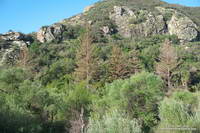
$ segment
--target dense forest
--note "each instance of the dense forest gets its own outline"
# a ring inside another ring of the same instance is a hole
[[[29,34],[27,40],[31,40],[29,45],[21,47],[14,46],[14,50],[15,58],[10,58],[0,65],[0,133],[199,133],[200,131],[200,56],[200,38],[199,33],[196,39],[183,41],[176,35],[171,35],[167,33],[161,34],[155,34],[144,36],[139,34],[129,37],[125,37],[119,33],[118,25],[107,16],[110,10],[114,5],[127,6],[133,10],[149,10],[155,14],[159,13],[152,7],[161,6],[179,11],[187,16],[191,16],[191,20],[199,26],[200,17],[197,12],[199,8],[192,8],[173,5],[158,1],[146,2],[149,0],[143,0],[139,1],[135,0],[105,0],[96,4],[95,7],[82,16],[87,20],[93,20],[92,24],[84,22],[84,25],[73,25],[68,24],[69,19],[63,21],[65,29],[61,36],[50,41],[42,42],[37,39],[37,33],[33,33]],[[137,25],[146,21],[145,12],[139,12],[139,18],[130,20],[132,24]],[[3,50],[12,45],[10,41],[0,39],[0,58]],[[100,29],[106,25],[111,29],[107,35]],[[167,22],[173,14],[165,14],[164,18]]]

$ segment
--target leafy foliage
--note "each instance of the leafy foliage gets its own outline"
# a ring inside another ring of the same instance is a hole
[[[131,77],[130,79],[122,80],[117,80],[110,84],[106,85],[105,95],[102,102],[102,100],[100,100],[99,105],[102,109],[102,104],[104,104],[105,108],[116,108],[120,110],[126,110],[129,114],[131,116],[134,118],[138,118],[142,120],[144,125],[147,126],[153,126],[157,121],[157,102],[162,99],[163,92],[162,91],[163,84],[161,79],[158,77],[150,73],[143,72],[141,73]]]

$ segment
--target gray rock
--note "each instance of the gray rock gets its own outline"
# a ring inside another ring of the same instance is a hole
[[[64,25],[60,24],[55,24],[51,26],[46,26],[41,28],[38,32],[37,34],[37,38],[41,43],[54,41],[55,40],[60,41],[62,38],[62,34],[65,30],[65,29]]]
[[[27,47],[27,44],[23,41],[13,41],[12,43],[4,44],[7,46],[3,48],[4,47],[0,48],[0,66],[4,65],[5,64],[14,64],[19,58],[21,48],[22,50],[25,47]]]
[[[109,27],[108,26],[104,26],[100,29],[103,31],[104,35],[108,35],[111,31]]]
[[[118,26],[118,30],[121,35],[125,37],[131,37],[131,30],[129,24],[130,17],[131,18],[136,18],[135,14],[134,13],[134,12],[129,9],[125,7],[114,6],[113,12],[111,12],[109,18],[110,16],[110,19],[114,20],[117,26]]]
[[[118,6],[114,6],[114,12],[116,16],[122,16],[123,14],[123,8]]]
[[[19,32],[7,32],[7,33],[0,35],[0,39],[7,41],[13,41],[24,40],[25,39],[25,35]]]
[[[167,27],[162,15],[156,16],[155,16],[152,14],[150,12],[146,18],[146,21],[140,24],[134,25],[133,24],[132,31],[132,36],[145,36],[145,37],[158,34],[165,34],[167,31]]]
[[[18,58],[20,53],[20,49],[21,49],[28,46],[29,45],[30,45],[31,40],[27,40],[30,39],[27,35],[17,32],[9,32],[1,35],[0,36],[0,41],[1,39],[0,48],[0,66],[1,66],[7,63],[12,63],[16,61],[17,61]]]
[[[126,7],[121,7],[115,6],[113,12],[110,13],[110,18],[115,21],[116,25],[117,23],[119,33],[124,37],[141,36],[148,36],[156,34],[164,34],[167,32],[167,28],[166,24],[162,15],[155,16],[154,14],[145,10],[141,10],[136,13],[128,8]],[[132,19],[133,23],[131,21]],[[135,22],[138,21],[140,22]]]
[[[197,39],[198,37],[198,32],[197,28],[198,28],[196,24],[189,18],[184,15],[179,13],[175,13],[172,17],[168,25],[168,27],[170,35],[177,35],[178,38],[182,41],[192,41]]]
[[[146,10],[141,10],[135,11],[135,12],[126,7],[114,6],[113,10],[110,14],[110,19],[111,19],[115,22],[118,27],[118,29],[117,29],[122,36],[127,38],[132,37],[145,37],[157,34],[166,34],[175,35],[179,38],[181,42],[186,42],[190,41],[197,40],[199,35],[198,26],[188,17],[183,14],[180,13],[174,9],[170,9],[161,7],[155,7],[160,13],[159,15],[151,13]],[[163,16],[167,14],[171,14],[167,20],[163,18],[165,17]]]

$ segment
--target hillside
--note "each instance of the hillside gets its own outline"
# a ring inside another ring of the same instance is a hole
[[[192,8],[175,5],[170,5],[166,3],[158,1],[153,1],[149,2],[148,0],[137,1],[139,0],[127,1],[105,0],[89,7],[84,13],[80,14],[69,19],[65,19],[65,20],[57,24],[63,24],[68,28],[69,25],[84,25],[85,22],[90,22],[94,31],[94,29],[100,32],[105,32],[101,34],[116,34],[118,33],[124,37],[135,37],[150,36],[156,34],[165,34],[176,35],[180,40],[187,41],[199,40],[199,19],[200,17],[198,11],[199,8]],[[42,30],[41,28],[41,32],[45,32]],[[176,31],[173,30],[176,29]]]
[[[162,131],[166,133],[180,133],[180,130],[190,130],[187,132],[200,133],[199,119],[200,75],[200,7],[186,7],[178,5],[173,5],[157,0],[103,0],[87,7],[83,12],[52,25],[41,27],[38,32],[27,34],[11,31],[0,36],[0,133],[162,133]]]

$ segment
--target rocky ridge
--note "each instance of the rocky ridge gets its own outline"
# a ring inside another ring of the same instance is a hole
[[[113,21],[114,21],[117,26],[117,30],[120,35],[126,38],[133,37],[141,36],[145,37],[154,35],[159,34],[166,34],[175,35],[183,42],[193,41],[198,39],[198,37],[199,33],[197,24],[194,23],[190,18],[174,9],[165,8],[161,7],[155,7],[156,11],[157,9],[159,13],[158,15],[154,13],[147,10],[140,10],[134,11],[125,6],[113,6],[113,10],[109,12],[109,18]],[[53,40],[62,40],[62,33],[66,30],[63,25],[84,25],[86,22],[91,24],[92,26],[93,22],[92,21],[85,19],[85,15],[91,10],[96,7],[94,5],[93,6],[89,6],[83,13],[68,19],[63,20],[63,21],[58,24],[55,24],[51,26],[43,27],[41,28],[37,34],[37,39],[42,43],[46,42],[50,42]],[[110,27],[106,25],[100,28],[100,30],[105,33],[105,35],[110,31],[114,30],[108,28]]]
[[[183,14],[176,11],[177,10],[168,10],[164,8],[160,7],[157,7],[157,9],[163,9],[161,10],[157,10],[161,13],[157,16],[151,12],[149,12],[146,10],[140,10],[135,12],[126,7],[124,7],[114,6],[113,10],[114,11],[110,13],[110,18],[115,21],[116,25],[117,23],[119,33],[124,37],[144,36],[145,37],[157,34],[166,34],[175,35],[182,41],[190,41],[197,40],[199,31],[197,29],[197,25],[188,17]],[[165,17],[163,16],[169,12],[167,11],[170,11],[171,15],[171,16],[167,21]]]
[[[166,34],[172,35],[176,35],[181,42],[188,42],[198,40],[200,37],[200,33],[199,28],[195,22],[186,15],[175,9],[163,7],[154,7],[157,13],[150,11],[147,9],[142,9],[134,10],[126,6],[113,5],[111,10],[109,10],[109,14],[108,18],[116,25],[116,29],[112,29],[109,24],[102,25],[98,30],[102,32],[104,36],[109,36],[115,31],[123,37],[126,38],[142,37],[146,37],[159,34],[159,35]],[[41,43],[49,43],[53,41],[60,42],[64,40],[63,33],[68,30],[68,25],[77,26],[82,26],[86,23],[88,23],[92,26],[100,20],[91,20],[87,18],[87,15],[96,8],[95,5],[93,5],[86,8],[83,13],[82,13],[49,26],[42,26],[36,34],[36,39]],[[21,48],[30,45],[33,38],[29,36],[22,33],[16,32],[8,32],[0,35],[0,65],[4,63],[7,60],[12,58],[13,59],[17,58],[16,53],[16,47]]]

